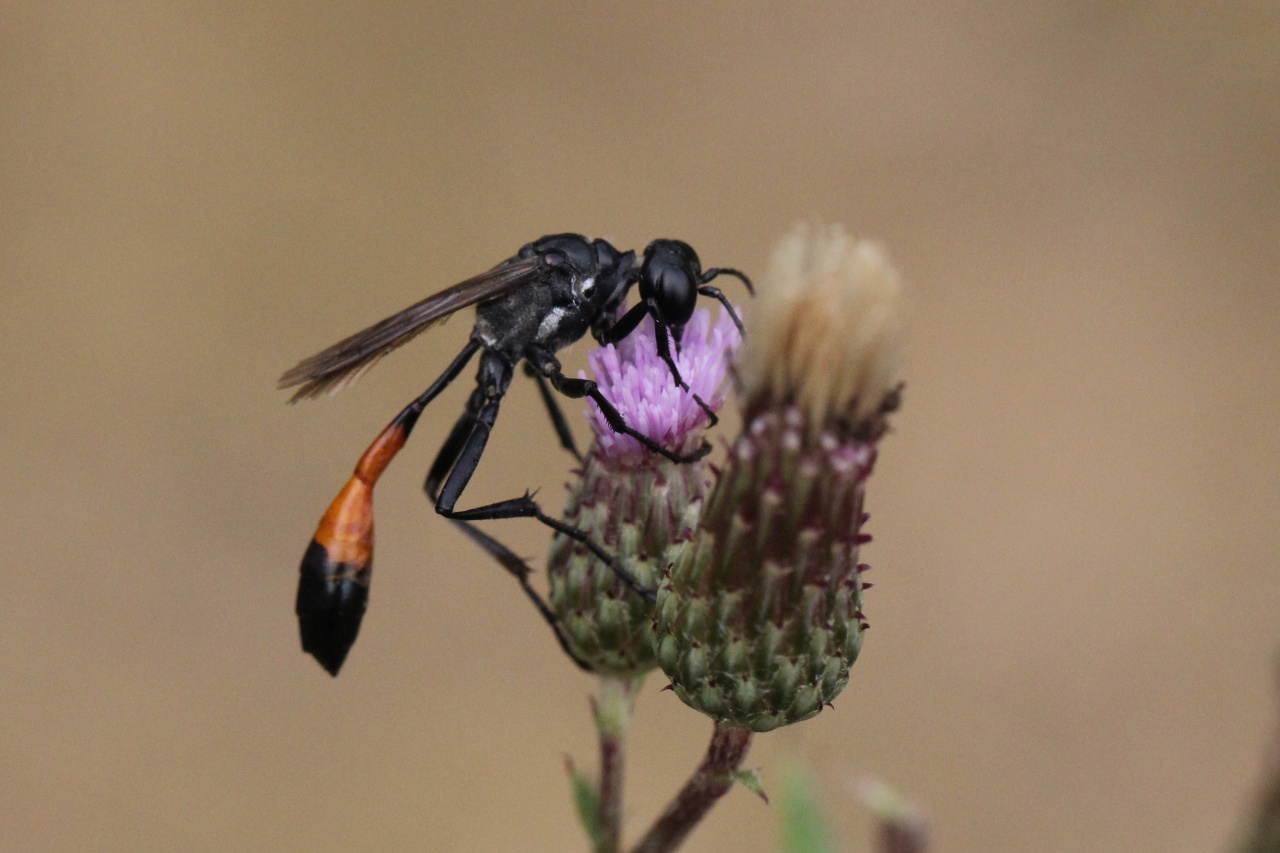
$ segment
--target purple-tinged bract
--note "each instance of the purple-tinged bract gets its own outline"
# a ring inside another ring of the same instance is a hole
[[[697,525],[711,474],[704,461],[676,464],[612,430],[593,405],[588,412],[595,436],[577,481],[573,485],[563,520],[584,531],[620,559],[642,584],[655,589],[662,573],[686,546]],[[634,677],[655,667],[651,605],[618,580],[612,571],[576,541],[557,535],[549,555],[550,602],[576,655],[599,673]],[[658,355],[652,322],[647,320],[618,345],[602,347],[588,356],[594,379],[629,424],[673,452],[688,454],[703,444],[707,417],[692,395],[676,386],[669,368]],[[699,309],[686,327],[676,362],[689,387],[714,410],[724,404],[728,366],[740,340],[736,328],[724,312],[713,325],[707,309]]]
[[[680,699],[723,724],[763,732],[815,716],[844,689],[867,628],[862,609],[864,585],[858,551],[869,538],[863,531],[866,484],[900,392],[897,374],[901,344],[901,302],[898,276],[875,244],[850,240],[841,229],[801,229],[781,243],[760,289],[740,364],[743,429],[706,499],[690,544],[676,553],[658,591],[654,631],[657,659]]]

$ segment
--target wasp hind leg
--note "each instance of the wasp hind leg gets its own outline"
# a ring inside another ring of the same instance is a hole
[[[549,626],[565,654],[578,666],[586,671],[591,671],[590,666],[572,651],[559,618],[529,581],[533,571],[524,560],[504,545],[466,520],[451,518],[452,522],[469,538],[491,556],[510,574],[516,579],[522,590]],[[456,464],[468,439],[475,428],[477,413],[484,395],[479,387],[468,403],[467,411],[459,418],[434,460],[424,485],[424,491],[434,504],[438,502],[441,483]]]
[[[592,667],[574,652],[569,643],[564,627],[555,613],[529,582],[529,578],[533,571],[524,559],[518,556],[503,544],[466,521],[453,518],[454,523],[474,542],[491,556],[509,573],[514,576],[525,594],[551,629],[562,650],[578,667],[587,672],[593,672]]]

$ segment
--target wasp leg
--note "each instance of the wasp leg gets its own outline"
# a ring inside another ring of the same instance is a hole
[[[655,593],[641,584],[616,558],[596,543],[586,533],[545,514],[528,493],[522,497],[462,511],[455,510],[456,503],[477,468],[499,409],[499,403],[506,386],[496,383],[484,397],[484,402],[474,417],[474,423],[466,440],[456,452],[456,458],[435,502],[436,511],[444,517],[459,521],[474,521],[513,518],[532,518],[560,533],[580,542],[614,571],[616,575],[635,591],[650,601],[655,600]],[[444,467],[447,460],[441,458],[437,460],[438,467]],[[429,480],[428,487],[435,486],[435,481]]]
[[[604,563],[626,584],[649,603],[656,601],[656,592],[646,587],[610,553],[600,546],[586,533],[572,526],[546,515],[527,492],[523,497],[498,502],[473,509],[458,512],[437,510],[451,519],[459,520],[491,520],[517,518],[533,518],[556,531],[582,544]]]
[[[677,385],[692,396],[708,418],[708,429],[718,424],[718,417],[698,395],[692,393],[680,373],[671,355],[666,326],[655,319],[655,328],[657,348],[660,356],[667,365]],[[631,308],[597,339],[601,346],[617,342],[628,336],[650,312],[647,303],[641,302]],[[672,335],[676,338],[677,346],[682,328],[671,328]],[[741,328],[736,315],[730,307],[730,313]],[[721,298],[722,303],[728,306],[727,300]]]
[[[454,518],[451,520],[462,532],[494,558],[500,565],[516,578],[522,589],[551,629],[561,647],[576,665],[588,672],[591,668],[572,651],[559,619],[528,581],[532,571],[526,562],[503,545],[467,521]],[[483,389],[477,388],[437,455],[424,484],[424,490],[433,503],[437,501],[441,483],[456,463],[476,423],[477,412],[483,400]]]
[[[639,302],[630,309],[601,334],[595,335],[597,341],[601,346],[615,343],[625,338],[632,333],[650,312],[647,303]]]
[[[529,583],[529,578],[533,571],[524,560],[499,542],[468,522],[456,519],[452,519],[463,532],[490,555],[517,580],[521,588],[551,629],[558,643],[566,655],[581,669],[587,672],[593,672],[592,667],[578,656],[571,648],[560,620],[545,601]]]
[[[562,447],[574,456],[579,463],[583,462],[583,457],[577,447],[574,437],[566,419],[546,379],[536,371],[526,362],[524,369],[525,374],[534,378],[537,384],[541,398],[547,411]]]
[[[359,460],[354,473],[326,511],[303,557],[295,605],[303,650],[313,655],[330,674],[336,676],[356,638],[367,604],[373,557],[373,489],[381,475],[406,442],[425,406],[429,404],[459,373],[480,347],[471,341],[422,395],[400,412],[376,438]]]
[[[689,463],[703,458],[712,448],[706,441],[700,449],[689,456],[674,453],[628,425],[620,413],[603,395],[594,381],[564,377],[559,361],[544,349],[531,348],[528,354],[528,363],[547,378],[555,390],[572,399],[590,398],[598,407],[610,426],[615,432],[627,435],[635,439],[648,449],[676,463]]]
[[[716,299],[719,301],[737,328],[740,337],[745,338],[745,330],[742,322],[738,315],[726,297],[718,288],[707,285],[698,288],[698,293],[705,296]]]
[[[659,356],[667,365],[676,384],[683,390],[691,395],[697,404],[708,418],[708,428],[713,428],[718,424],[719,418],[699,396],[691,391],[688,385],[681,376],[670,351],[670,343],[667,336],[668,327],[664,324],[655,322],[657,351]]]
[[[744,273],[732,268],[714,268],[705,271],[701,278],[701,283],[705,285],[714,279],[721,275],[725,275],[738,278],[746,287],[749,293],[754,296],[754,287],[750,279]]]
[[[441,484],[455,465],[462,450],[475,427],[476,416],[484,400],[483,388],[477,387],[471,394],[464,411],[455,424],[437,454],[430,468],[422,488],[434,505],[437,501]]]

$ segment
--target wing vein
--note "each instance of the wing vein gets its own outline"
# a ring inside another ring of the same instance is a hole
[[[282,375],[277,383],[280,389],[297,388],[289,402],[317,397],[327,392],[333,394],[353,383],[385,356],[432,326],[460,310],[504,295],[533,281],[541,269],[540,260],[535,258],[507,261],[486,272],[434,294],[385,319],[366,328],[301,361]]]

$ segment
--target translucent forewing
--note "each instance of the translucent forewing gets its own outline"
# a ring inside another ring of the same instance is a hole
[[[316,397],[327,392],[335,393],[358,379],[388,353],[407,342],[433,324],[464,308],[508,293],[531,282],[542,268],[538,258],[508,260],[486,272],[441,291],[305,359],[283,374],[278,383],[280,390],[299,386],[289,402]]]

